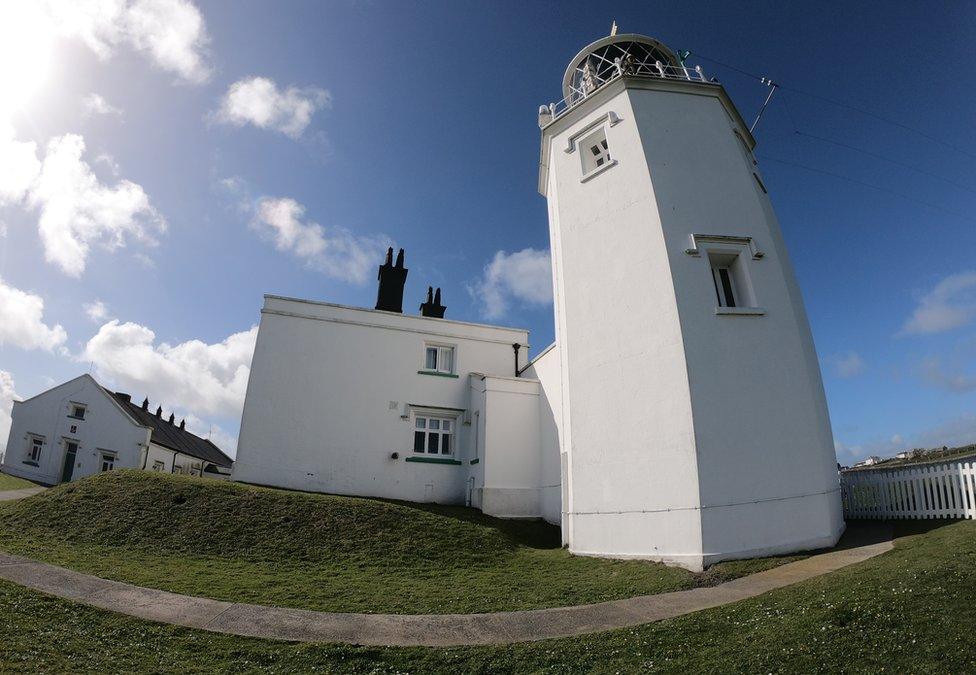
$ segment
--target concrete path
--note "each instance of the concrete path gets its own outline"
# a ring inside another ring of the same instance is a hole
[[[44,491],[48,488],[40,486],[15,490],[0,491],[0,501],[9,501],[29,497]]]
[[[234,603],[171,593],[108,580],[0,552],[0,578],[45,593],[138,618],[228,634],[305,642],[336,642],[365,645],[414,646],[449,646],[501,644],[580,635],[644,624],[746,599],[857,563],[892,549],[891,527],[881,524],[858,524],[850,527],[838,549],[716,586],[579,606],[491,614],[411,615],[332,613]]]

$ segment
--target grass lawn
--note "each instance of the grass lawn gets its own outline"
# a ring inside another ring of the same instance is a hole
[[[506,646],[444,649],[367,648],[336,645],[301,645],[225,636],[149,623],[86,607],[0,583],[0,671],[69,672],[346,672],[369,673],[418,672],[469,673],[534,672],[562,673],[583,672],[716,672],[976,672],[976,642],[971,634],[976,621],[976,522],[966,521],[942,525],[930,520],[918,535],[901,525],[895,550],[849,568],[729,606],[645,626],[576,638]]]
[[[719,582],[796,559],[788,557],[720,564],[700,575],[650,562],[605,560],[571,556],[561,548],[558,528],[536,521],[508,521],[487,517],[472,509],[288,492],[193,478],[118,470],[57,487],[28,500],[0,504],[0,549],[109,578],[180,593],[234,601],[344,612],[449,613],[513,610],[579,604],[683,589]]]
[[[27,488],[39,487],[36,484],[30,481],[3,473],[0,473],[0,491],[17,490]]]

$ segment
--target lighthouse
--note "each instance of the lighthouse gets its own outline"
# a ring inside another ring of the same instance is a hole
[[[834,545],[844,528],[833,442],[820,370],[802,298],[771,201],[753,152],[756,141],[722,85],[683,63],[667,45],[640,34],[619,34],[594,41],[571,59],[562,81],[563,101],[540,108],[541,147],[539,189],[548,201],[558,362],[547,385],[561,392],[553,411],[559,435],[563,543],[576,554],[654,559],[697,570],[720,560],[775,554]]]

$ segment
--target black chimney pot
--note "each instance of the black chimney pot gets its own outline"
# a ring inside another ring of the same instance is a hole
[[[149,406],[149,402],[148,397],[145,397],[143,402],[141,408],[142,406],[142,410],[147,411],[148,411]]]
[[[161,406],[158,406],[156,412],[156,416],[159,418],[161,418],[162,414],[162,410]]]
[[[435,293],[431,287],[428,287],[427,298],[426,302],[422,303],[420,306],[422,316],[436,318],[443,318],[447,307],[441,304],[441,289],[437,288]]]
[[[168,420],[169,424],[173,425],[174,423],[175,418],[175,414],[171,413]]]
[[[183,420],[182,418],[179,426],[181,430],[185,430],[185,417]]]
[[[404,250],[400,248],[396,258],[396,264],[393,266],[393,250],[391,246],[387,252],[385,263],[379,267],[378,274],[379,283],[377,301],[375,309],[379,310],[402,313],[402,302],[405,283],[408,271],[404,266]]]

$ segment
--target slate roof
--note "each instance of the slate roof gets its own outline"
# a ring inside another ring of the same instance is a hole
[[[195,435],[188,431],[180,428],[178,424],[171,424],[167,418],[157,417],[152,411],[144,410],[138,405],[132,403],[128,395],[118,392],[113,392],[106,390],[136,422],[151,429],[151,441],[159,445],[223,467],[231,468],[232,460],[210,441]]]

